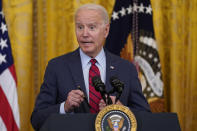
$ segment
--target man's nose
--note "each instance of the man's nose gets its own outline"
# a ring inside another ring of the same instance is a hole
[[[82,34],[84,36],[88,36],[89,32],[87,27],[85,27]]]

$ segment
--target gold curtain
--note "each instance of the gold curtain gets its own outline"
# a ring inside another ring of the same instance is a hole
[[[12,50],[14,58],[14,63],[16,68],[17,80],[18,97],[20,116],[20,123],[21,131],[29,131],[30,128],[31,130],[30,120],[30,116],[32,111],[34,99],[33,72],[33,55],[32,27],[33,22],[32,19],[32,12],[33,10],[32,5],[32,1],[30,0],[3,0],[3,7],[7,24],[8,28],[8,33],[9,33]]]
[[[3,5],[7,22],[15,62],[18,81],[18,90],[21,125],[21,131],[28,131],[32,130],[30,123],[30,116],[33,109],[35,99],[39,90],[42,81],[45,68],[49,59],[58,56],[76,49],[78,45],[75,37],[73,15],[76,8],[85,3],[91,2],[103,5],[107,10],[110,16],[112,11],[115,0],[76,0],[72,1],[66,0],[3,0]],[[192,131],[197,130],[197,101],[197,59],[195,58],[197,55],[197,1],[195,0],[170,0],[166,1],[160,0],[151,0],[153,9],[155,33],[156,35],[162,67],[163,76],[165,88],[165,95],[168,111],[173,112],[177,112],[180,122],[183,131]]]
[[[168,111],[173,112],[177,112],[181,126],[183,131],[197,131],[197,74],[196,76],[197,70],[197,36],[197,0],[166,0],[168,1],[160,0],[151,0],[153,9],[154,17],[154,24],[157,42],[158,44],[161,61],[164,82],[165,88],[165,96],[167,103]]]

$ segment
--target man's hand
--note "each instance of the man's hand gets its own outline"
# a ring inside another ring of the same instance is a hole
[[[73,90],[69,92],[67,99],[65,102],[64,106],[65,112],[69,112],[74,111],[72,110],[76,107],[79,107],[81,103],[84,99],[84,93],[82,91],[78,90]]]
[[[99,103],[99,110],[101,110],[105,107],[107,106],[103,99],[101,99]],[[115,104],[115,102],[116,96],[110,96],[111,100],[112,100],[112,104],[124,105],[118,100]]]
[[[99,110],[102,110],[105,106],[106,108],[106,104],[102,98],[99,103]]]
[[[110,96],[113,104],[123,105],[119,100],[115,103],[116,96]]]

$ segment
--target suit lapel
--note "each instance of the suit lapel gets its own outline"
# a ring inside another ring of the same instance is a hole
[[[111,53],[110,53],[106,50],[105,49],[106,57],[106,83],[105,81],[106,88],[107,92],[108,91],[112,89],[112,87],[110,83],[110,78],[113,76],[118,76],[118,73],[117,62],[114,57],[113,57]]]
[[[69,68],[71,72],[72,77],[74,81],[74,86],[76,86],[76,90],[79,85],[80,87],[84,93],[84,94],[87,99],[87,94],[85,86],[83,74],[81,61],[79,53],[79,48],[75,51],[74,51],[71,57],[68,58],[70,58],[69,61]],[[80,107],[74,109],[74,112],[89,113],[90,111],[88,106],[86,102],[82,102],[80,106]]]
[[[79,49],[76,50],[76,52],[75,50],[69,60],[69,66],[73,80],[74,80],[74,83],[76,87],[76,90],[79,85],[80,87],[83,91],[84,92],[86,97],[87,97],[86,89],[85,87],[84,78],[83,74],[82,69],[81,61],[79,53]]]

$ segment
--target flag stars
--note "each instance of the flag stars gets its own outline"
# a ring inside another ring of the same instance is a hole
[[[148,14],[152,14],[152,9],[150,4],[149,6],[144,8],[146,8],[146,13]]]
[[[4,19],[4,15],[3,11],[0,11],[0,16],[1,14]]]
[[[6,23],[5,25],[2,21],[1,26],[0,30],[1,29],[2,30],[2,34],[4,34],[5,31],[7,31]]]
[[[5,40],[1,39],[0,42],[0,46],[2,51],[5,47],[8,47],[7,42],[7,40]]]
[[[137,12],[138,7],[136,3],[134,3],[133,10],[135,12]]]
[[[129,15],[130,14],[132,13],[132,8],[130,4],[128,8],[126,8],[126,9]]]
[[[130,14],[135,12],[139,13],[150,14],[150,15],[152,14],[152,10],[151,5],[147,6],[144,6],[143,3],[140,3],[139,7],[137,3],[135,3],[132,5],[134,6],[130,5],[127,7],[123,7],[119,10],[117,11],[113,11],[112,16],[112,20],[117,20],[121,17],[125,16],[126,15],[130,15]]]
[[[121,7],[123,8],[119,11],[121,15],[121,16],[125,16],[126,14],[126,12],[125,8]]]
[[[144,13],[144,7],[142,2],[138,8],[140,13]]]
[[[6,58],[5,60],[6,55],[2,55],[0,52],[0,66],[3,62],[6,63]]]
[[[113,11],[113,12],[112,16],[113,20],[119,19],[118,12]]]

